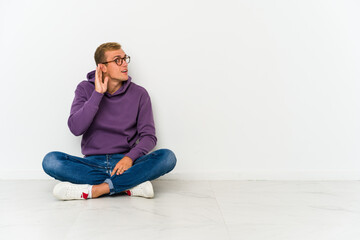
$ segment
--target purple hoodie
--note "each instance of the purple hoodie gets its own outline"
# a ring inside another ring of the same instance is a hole
[[[85,156],[100,154],[111,154],[120,153],[130,157],[133,161],[149,152],[155,147],[157,140],[156,136],[150,97],[145,88],[144,88],[132,82],[130,75],[128,80],[123,82],[121,88],[111,95],[107,92],[101,94],[95,91],[95,71],[87,73],[87,79],[79,83],[75,91],[75,97],[72,104],[68,124],[70,131],[76,136],[83,135],[81,144],[82,152]]]

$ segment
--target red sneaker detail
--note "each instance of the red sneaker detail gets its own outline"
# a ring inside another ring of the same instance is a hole
[[[87,194],[83,192],[81,197],[85,199],[87,199],[88,198],[88,194]]]
[[[128,196],[131,196],[131,194],[130,190],[128,190],[124,191],[126,192]]]

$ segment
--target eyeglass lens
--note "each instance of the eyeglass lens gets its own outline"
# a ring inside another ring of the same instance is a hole
[[[118,58],[116,59],[115,60],[115,61],[117,65],[121,66],[123,63],[124,58]],[[130,56],[125,56],[125,60],[127,64],[128,63],[130,62]]]

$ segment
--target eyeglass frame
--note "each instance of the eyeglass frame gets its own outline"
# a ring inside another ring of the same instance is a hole
[[[119,56],[115,56],[118,57],[114,59],[114,60],[101,63],[102,64],[106,64],[111,62],[115,62],[117,64],[115,65],[121,66],[125,60],[125,63],[127,58],[129,59],[129,62],[126,63],[130,63],[131,58],[130,56],[125,54],[126,55],[122,58]],[[120,59],[121,60],[120,63],[120,65],[116,62]]]

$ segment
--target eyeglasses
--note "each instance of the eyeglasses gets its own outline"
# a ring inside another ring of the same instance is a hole
[[[118,57],[111,61],[101,63],[104,64],[106,64],[111,62],[115,62],[118,66],[121,66],[121,64],[122,66],[124,59],[126,63],[130,63],[130,56],[126,55],[125,54],[124,58]]]

